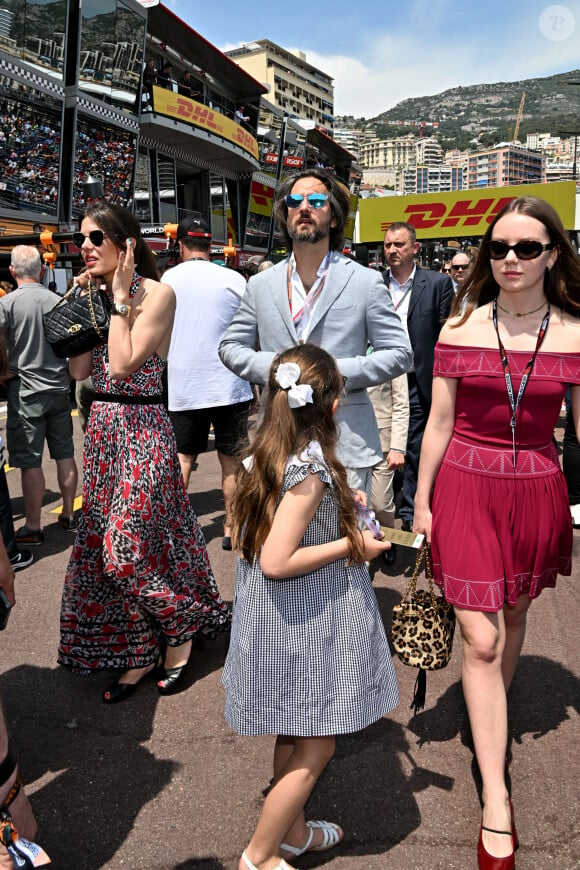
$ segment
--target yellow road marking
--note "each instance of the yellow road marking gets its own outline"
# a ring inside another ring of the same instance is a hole
[[[82,495],[80,495],[75,498],[73,505],[73,510],[76,511],[81,509],[82,505]],[[62,510],[62,503],[61,503],[51,510],[50,513],[55,514],[60,514]]]

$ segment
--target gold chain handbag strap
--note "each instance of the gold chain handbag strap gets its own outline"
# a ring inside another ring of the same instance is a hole
[[[420,575],[423,562],[425,562],[425,575],[429,583],[429,590],[432,606],[436,608],[436,599],[433,581],[433,566],[430,546],[424,543],[417,553],[415,568],[403,595],[401,604],[406,604],[413,599],[416,591],[416,586]]]
[[[88,297],[90,313],[93,327],[98,335],[102,342],[106,342],[106,338],[101,331],[97,323],[93,302],[93,291],[89,287]]]

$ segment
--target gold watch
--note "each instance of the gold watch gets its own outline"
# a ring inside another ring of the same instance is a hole
[[[112,309],[111,313],[114,315],[118,315],[122,317],[127,318],[130,316],[131,310],[130,306],[124,303],[112,302]]]

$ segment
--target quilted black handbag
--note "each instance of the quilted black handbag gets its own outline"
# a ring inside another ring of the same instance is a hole
[[[68,358],[80,355],[107,341],[110,321],[111,304],[105,290],[96,289],[82,295],[65,294],[43,317],[45,336],[56,356],[60,358]]]
[[[433,580],[431,552],[428,545],[424,545],[418,552],[414,571],[400,603],[393,608],[392,621],[392,642],[398,656],[406,665],[419,668],[413,701],[410,707],[416,712],[424,707],[426,690],[426,671],[441,669],[447,665],[451,654],[455,625],[455,615],[452,605],[448,604],[442,595],[436,597]],[[423,561],[425,559],[425,574],[429,584],[429,591],[416,589]]]

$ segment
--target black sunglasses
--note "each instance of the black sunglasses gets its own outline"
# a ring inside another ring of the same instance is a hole
[[[81,248],[87,238],[88,238],[93,246],[100,247],[107,235],[101,230],[91,230],[86,236],[81,232],[74,232],[72,238],[73,242],[76,247]]]
[[[469,264],[459,264],[455,265],[452,265],[450,270],[454,270],[459,271],[459,270],[463,271],[468,269]]]
[[[552,249],[556,246],[553,243],[543,244],[538,241],[528,240],[519,242],[513,245],[509,245],[505,242],[492,240],[489,244],[489,259],[496,260],[504,259],[507,255],[509,251],[513,251],[517,258],[521,260],[530,260],[538,258],[544,252]]]

